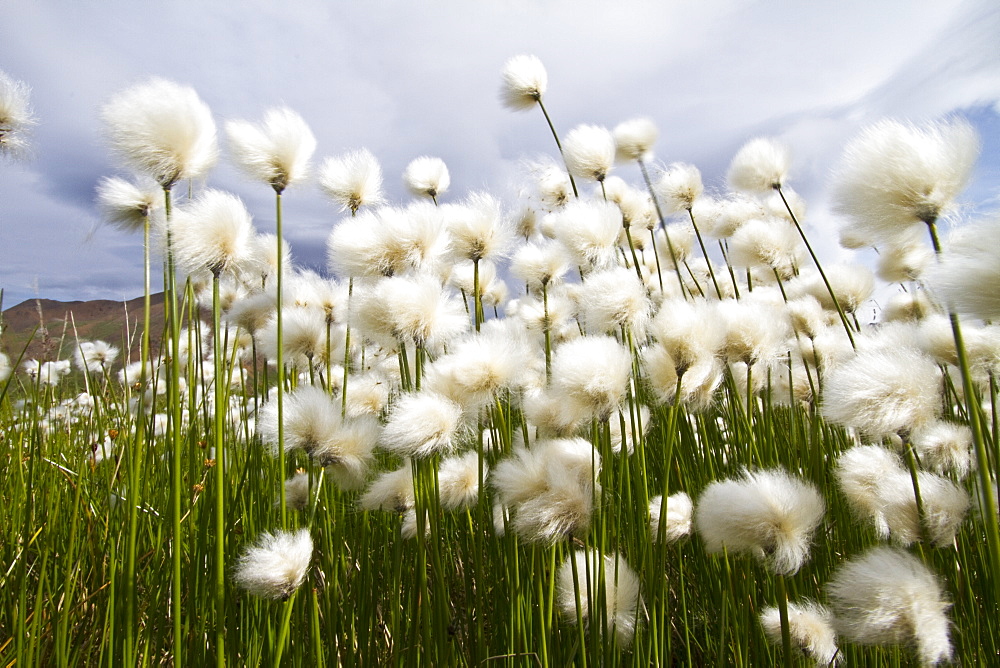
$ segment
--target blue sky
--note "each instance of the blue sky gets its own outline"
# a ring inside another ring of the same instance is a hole
[[[105,1],[48,2],[6,0],[0,25],[0,69],[30,85],[37,120],[30,160],[0,163],[0,280],[6,308],[34,296],[58,299],[127,299],[142,294],[141,239],[101,224],[93,193],[101,177],[122,173],[101,138],[100,107],[117,91],[155,74],[195,87],[212,109],[220,126],[231,118],[259,119],[266,109],[283,103],[298,111],[311,126],[320,144],[314,160],[366,146],[381,160],[390,201],[405,202],[400,176],[408,161],[423,154],[444,158],[451,172],[453,201],[476,189],[495,192],[513,209],[524,158],[556,153],[541,114],[506,111],[498,101],[499,74],[507,57],[526,52],[540,56],[549,73],[547,106],[562,134],[581,122],[611,126],[637,116],[650,117],[659,126],[658,162],[689,161],[701,169],[708,190],[721,191],[729,159],[747,139],[766,134],[787,142],[795,159],[790,183],[809,203],[807,228],[822,256],[834,262],[846,257],[835,245],[837,220],[828,211],[827,183],[844,144],[864,126],[886,116],[918,122],[957,113],[970,119],[982,133],[983,153],[963,205],[965,219],[997,209],[1000,187],[1000,8],[994,0],[899,0],[825,3],[724,1],[630,1],[614,3],[574,0],[491,2],[263,2]],[[339,217],[313,181],[287,191],[285,229],[297,263],[322,269],[327,234]],[[247,202],[259,231],[273,231],[272,192],[233,169],[224,151],[206,184],[235,192]],[[621,167],[616,174],[638,183],[633,167]]]

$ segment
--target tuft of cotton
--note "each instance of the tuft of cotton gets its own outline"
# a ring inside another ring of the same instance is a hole
[[[557,604],[563,617],[572,624],[578,619],[577,599],[580,605],[579,614],[585,624],[600,623],[600,619],[606,619],[606,630],[614,633],[619,647],[626,648],[631,644],[640,621],[638,614],[640,602],[640,582],[638,577],[621,556],[616,554],[602,556],[595,550],[577,550],[560,566],[556,575],[557,591]],[[600,600],[604,601],[605,611],[599,611]],[[570,558],[575,561],[575,565],[569,562]]]
[[[964,478],[975,465],[972,453],[972,430],[966,425],[939,420],[912,432],[911,439],[923,465],[942,474],[953,473],[960,479]]]
[[[814,661],[817,667],[837,665],[840,661],[833,615],[831,611],[823,605],[808,600],[800,603],[789,602],[787,606],[788,623],[792,644]],[[779,609],[775,607],[768,607],[761,613],[761,623],[768,638],[772,643],[781,644],[782,634]]]
[[[142,230],[153,214],[163,209],[165,200],[163,190],[152,180],[141,180],[135,183],[119,177],[106,177],[98,184],[97,193],[98,204],[107,220],[116,227],[125,231]]]
[[[451,237],[451,252],[454,258],[477,261],[484,259],[496,260],[504,256],[514,237],[514,231],[502,209],[499,201],[488,193],[478,192],[469,196],[462,206],[443,206],[445,225]]]
[[[938,366],[928,357],[911,348],[861,350],[848,360],[831,368],[826,375],[822,404],[822,414],[829,421],[857,429],[864,434],[874,438],[911,431],[926,424],[935,418],[940,410],[942,381]]]
[[[617,261],[618,248],[617,244],[622,228],[622,215],[620,209],[612,203],[597,201],[575,201],[566,205],[554,216],[553,225],[555,238],[563,244],[577,266],[586,269],[612,267]]]
[[[519,247],[514,253],[511,261],[510,270],[513,276],[526,284],[527,288],[534,292],[539,292],[552,283],[561,281],[569,269],[568,260],[562,246],[554,242],[545,242],[537,243],[529,242]]]
[[[613,166],[615,157],[615,141],[611,132],[604,127],[584,124],[573,128],[566,136],[563,142],[563,151],[567,168],[571,174],[579,178],[600,182],[604,181]]]
[[[711,483],[699,498],[695,513],[695,524],[709,552],[719,552],[724,548],[734,552],[748,552],[763,560],[775,573],[788,575],[797,572],[807,558],[812,534],[822,520],[825,510],[823,498],[815,486],[780,469],[745,472],[740,478]]]
[[[239,559],[233,576],[236,583],[253,595],[278,600],[288,599],[303,583],[312,557],[313,543],[308,529],[301,529],[295,533],[283,531],[262,534],[255,543],[246,549]]]
[[[783,280],[787,280],[796,275],[804,257],[804,250],[799,236],[794,228],[782,220],[772,219],[754,219],[747,222],[738,229],[729,240],[729,260],[732,265],[738,267],[764,267],[774,272]]]
[[[373,480],[366,491],[359,499],[359,506],[365,510],[380,510],[391,512],[403,513],[414,508],[415,502],[412,467],[410,461],[405,461],[400,468],[383,473]]]
[[[460,455],[443,459],[439,467],[438,480],[441,507],[446,510],[456,510],[472,506],[476,503],[479,493],[479,454],[473,450]],[[484,461],[483,466],[483,473],[484,479],[488,474],[489,469]]]
[[[491,321],[484,324],[481,332],[472,333],[452,346],[449,353],[436,359],[426,372],[424,387],[443,395],[464,406],[473,407],[484,405],[505,392],[516,390],[521,384],[526,372],[534,364],[534,355],[523,329],[513,321]]]
[[[766,192],[782,186],[786,180],[790,162],[790,153],[787,147],[771,138],[756,138],[743,145],[731,161],[727,175],[727,181],[732,188],[739,191],[756,192]]]
[[[654,189],[664,207],[664,213],[673,213],[692,210],[696,201],[700,198],[704,190],[700,171],[695,166],[684,163],[673,163],[666,168],[655,183]]]
[[[460,405],[441,395],[427,391],[405,395],[393,405],[381,437],[381,443],[386,450],[408,457],[427,457],[434,454],[453,450],[461,432],[463,412]]]
[[[345,419],[311,454],[315,462],[326,470],[340,488],[349,491],[360,489],[363,485],[374,458],[374,449],[378,443],[381,435],[381,426],[374,417],[364,416]]]
[[[513,510],[512,528],[526,541],[553,544],[570,536],[580,536],[589,530],[595,496],[599,495],[600,487],[597,482],[601,464],[601,457],[590,443],[579,437],[539,441],[530,449],[520,448],[511,456],[497,464],[491,477],[491,484],[497,491],[503,505]]]
[[[621,162],[648,161],[652,158],[652,148],[658,139],[659,133],[655,123],[649,118],[636,118],[619,123],[613,130],[613,137],[615,145],[616,159]]]
[[[979,152],[979,139],[974,129],[966,121],[952,120],[938,121],[919,126],[892,120],[884,120],[866,128],[847,145],[834,181],[834,209],[848,219],[849,224],[879,244],[924,223],[933,223],[948,211],[968,180]]]
[[[565,393],[568,398],[599,420],[607,420],[624,402],[631,375],[631,354],[613,338],[605,336],[588,336],[564,343],[555,350],[552,359],[552,381],[554,386]]]
[[[929,268],[925,277],[926,282],[933,292],[948,308],[962,314],[985,320],[995,320],[1000,318],[1000,291],[993,289],[1000,281],[1000,215],[995,215],[957,229],[947,241],[939,263]]]
[[[117,93],[102,109],[102,116],[112,150],[132,169],[152,177],[164,188],[170,188],[179,180],[197,178],[204,175],[215,163],[218,153],[215,123],[210,110],[193,89],[164,79],[155,78]]]
[[[935,665],[952,657],[952,649],[949,636],[949,622],[946,615],[949,604],[945,601],[943,588],[935,575],[917,558],[903,550],[886,547],[878,547],[841,565],[826,587],[834,615],[836,631],[846,640],[867,645],[913,645],[923,665]]]
[[[339,405],[323,388],[307,385],[285,395],[283,404],[284,438],[284,448],[286,452],[301,450],[311,456],[335,439],[341,424]],[[268,402],[257,415],[257,432],[260,436],[263,444],[267,446],[272,455],[277,456],[279,444],[277,402]]]
[[[404,183],[410,192],[419,197],[425,197],[437,201],[438,197],[446,192],[450,185],[450,174],[444,161],[439,158],[427,156],[421,156],[411,161],[405,169],[403,176]]]
[[[74,363],[79,370],[95,373],[107,374],[119,355],[120,349],[100,340],[93,341],[82,341],[74,352]]]
[[[513,110],[525,110],[533,107],[542,101],[547,88],[547,71],[539,58],[529,54],[523,54],[512,57],[506,61],[502,73],[502,82],[500,92],[500,99],[505,106]]]
[[[32,112],[29,99],[30,95],[30,88],[24,82],[15,80],[0,69],[0,154],[14,159],[22,157],[27,152],[28,144],[28,132],[37,122]]]
[[[622,267],[592,272],[580,287],[578,299],[586,329],[590,334],[620,332],[622,327],[627,328],[638,342],[645,339],[646,329],[650,319],[651,307],[645,287],[639,280],[633,270]]]
[[[725,336],[721,352],[724,358],[731,363],[740,362],[750,365],[760,362],[767,364],[787,352],[786,342],[790,334],[790,327],[781,307],[762,301],[755,300],[749,297],[739,301],[728,299],[715,303],[715,309],[724,327]]]
[[[918,280],[933,261],[933,251],[923,243],[916,242],[887,244],[880,251],[876,273],[879,278],[888,283],[904,283]]]
[[[214,272],[247,273],[256,268],[253,244],[255,234],[251,217],[241,199],[234,195],[216,189],[208,189],[189,204],[176,212],[171,223],[173,251],[179,265],[188,271],[194,271],[206,268]]]
[[[906,292],[900,292],[895,294],[887,300],[883,308],[882,317],[882,322],[917,322],[929,317],[937,311],[937,307],[929,298],[926,291],[917,289]]]
[[[693,505],[690,496],[683,492],[678,492],[667,497],[665,502],[661,494],[650,500],[649,507],[651,536],[654,542],[658,542],[662,539],[667,543],[673,543],[691,534],[692,527]],[[666,511],[665,518],[662,512]]]
[[[267,183],[279,194],[291,185],[308,177],[309,162],[316,147],[315,137],[303,118],[295,110],[285,107],[266,110],[262,122],[257,124],[242,120],[230,120],[226,125],[230,149],[236,162],[250,177]]]
[[[344,211],[349,210],[354,215],[363,206],[377,206],[385,200],[382,190],[383,177],[381,167],[376,157],[366,147],[337,157],[325,158],[320,170],[320,185],[324,192]]]

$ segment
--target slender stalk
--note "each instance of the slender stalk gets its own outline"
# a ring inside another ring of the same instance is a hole
[[[220,293],[219,295],[220,271],[217,267],[213,272],[213,346],[214,368],[214,405],[215,491],[215,576],[214,585],[216,637],[216,666],[225,666],[226,608],[225,565],[226,541],[225,498],[226,494],[224,422],[227,402],[225,391],[222,344],[221,340]]]
[[[286,475],[285,452],[284,442],[285,438],[283,417],[285,382],[283,339],[282,304],[283,296],[282,200],[282,192],[276,188],[275,192],[277,249],[276,268],[276,367],[277,375],[277,411],[278,489],[281,529],[288,529],[287,504],[284,492],[284,484]]]
[[[539,97],[537,101],[552,134],[560,154],[563,158],[565,165],[565,158],[562,146],[553,123],[540,97]],[[573,176],[569,171],[567,166],[567,172],[573,192],[575,197],[579,197],[578,190]]]
[[[806,247],[820,275],[837,311],[849,339],[853,349],[857,348],[854,338],[852,328],[826,275],[819,260],[794,213],[791,208],[779,184],[773,187],[778,193],[790,217]]]

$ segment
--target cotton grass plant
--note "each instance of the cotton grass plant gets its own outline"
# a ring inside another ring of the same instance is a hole
[[[808,209],[787,186],[795,148],[754,139],[735,156],[727,179],[734,192],[708,192],[696,166],[673,162],[648,171],[659,133],[650,119],[628,119],[613,129],[580,125],[560,141],[546,109],[549,79],[540,59],[520,55],[503,67],[502,99],[510,109],[542,108],[561,155],[526,165],[523,202],[508,202],[489,192],[454,193],[445,163],[419,157],[400,175],[412,198],[389,202],[376,156],[362,149],[325,160],[318,183],[341,213],[328,234],[326,273],[299,269],[282,239],[281,200],[288,186],[303,186],[316,142],[303,119],[284,107],[227,126],[229,157],[276,192],[277,234],[259,234],[243,201],[204,183],[216,153],[212,115],[192,89],[159,79],[116,94],[104,110],[110,145],[128,173],[103,180],[97,196],[110,223],[145,234],[147,253],[163,252],[167,317],[162,346],[153,350],[145,318],[137,361],[128,342],[79,339],[70,328],[36,360],[0,353],[0,437],[9,448],[0,470],[9,497],[0,512],[0,588],[0,657],[19,664],[321,665],[358,662],[394,665],[791,665],[802,656],[817,665],[988,664],[998,652],[996,463],[998,342],[992,303],[980,284],[995,270],[994,250],[959,238],[941,244],[935,225],[954,205],[969,170],[976,138],[959,122],[919,128],[887,122],[861,134],[834,177],[847,237],[880,248],[882,278],[903,284],[872,325],[862,322],[878,279],[860,264],[821,267],[806,236]],[[173,203],[173,189],[185,179],[191,195]],[[634,185],[625,164],[641,167]]]

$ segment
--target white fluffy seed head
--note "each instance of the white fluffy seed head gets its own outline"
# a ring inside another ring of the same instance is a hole
[[[366,510],[382,510],[388,512],[403,513],[413,508],[415,504],[415,494],[413,482],[412,467],[410,461],[405,461],[399,469],[382,473],[371,483],[366,491],[359,499],[359,506]]]
[[[302,529],[294,533],[283,531],[262,534],[255,544],[246,549],[240,558],[235,569],[234,578],[237,584],[255,596],[281,600],[289,598],[304,581],[312,555],[313,545],[310,533],[307,529]]]
[[[697,167],[684,163],[673,163],[666,168],[656,182],[654,188],[664,208],[664,213],[674,213],[693,209],[696,200],[700,198],[704,191],[700,172]]]
[[[283,404],[284,438],[284,447],[286,452],[302,450],[311,456],[334,440],[341,425],[339,406],[329,394],[321,388],[307,385],[285,395]],[[268,402],[259,412],[257,418],[257,431],[264,445],[268,447],[272,455],[277,456],[279,444],[277,402]]]
[[[578,300],[587,331],[592,334],[605,333],[617,333],[624,327],[628,328],[637,340],[645,339],[646,330],[651,316],[651,306],[644,286],[637,277],[634,270],[622,267],[592,272],[581,286],[578,295]]]
[[[441,158],[422,156],[411,161],[405,169],[403,176],[404,183],[411,193],[419,197],[425,197],[436,201],[438,197],[446,192],[450,185],[450,176],[447,166]]]
[[[237,164],[252,178],[264,181],[280,194],[290,185],[308,176],[309,162],[316,147],[316,138],[302,117],[290,108],[280,107],[266,111],[262,122],[257,124],[241,120],[229,121],[226,126],[230,149]]]
[[[613,338],[605,336],[586,336],[563,344],[556,349],[552,359],[552,381],[554,386],[564,392],[569,399],[578,404],[597,419],[606,420],[617,410],[624,400],[628,388],[631,371],[631,357],[628,351]]]
[[[574,262],[583,269],[603,268],[613,266],[617,260],[617,242],[622,229],[622,215],[620,209],[612,203],[600,201],[576,201],[569,203],[554,216],[553,227],[555,236],[566,248]]]
[[[523,54],[508,59],[503,68],[500,95],[502,103],[507,107],[513,110],[525,110],[533,107],[542,101],[547,88],[547,73],[543,64],[539,58],[533,55]]]
[[[964,478],[975,465],[972,455],[972,430],[966,425],[939,420],[930,423],[923,428],[913,431],[911,435],[912,442],[918,453],[922,464],[942,474],[953,473],[960,479]]]
[[[904,283],[919,280],[926,269],[930,266],[934,259],[932,250],[926,245],[922,243],[905,243],[885,245],[880,251],[876,273],[879,278],[888,283]]]
[[[731,237],[729,243],[730,253],[729,257],[730,263],[737,267],[762,267],[773,271],[783,280],[787,280],[795,276],[804,256],[804,249],[795,228],[780,219],[752,219],[740,227]]]
[[[592,125],[580,125],[569,131],[563,142],[563,151],[567,168],[571,174],[579,178],[601,182],[606,178],[614,163],[615,155],[615,141],[611,132],[603,127]]]
[[[476,503],[479,493],[479,455],[474,449],[461,455],[447,458],[442,460],[439,468],[438,479],[441,506],[446,510],[456,510],[469,507]],[[489,468],[484,461],[482,474],[485,479],[489,472]]]
[[[979,151],[979,139],[973,127],[964,121],[952,120],[940,121],[918,126],[893,120],[884,120],[867,128],[847,146],[835,177],[834,208],[849,219],[849,224],[879,244],[924,223],[933,223],[948,211],[968,180]]]
[[[448,452],[454,448],[459,437],[462,424],[462,409],[460,405],[441,395],[427,391],[405,395],[394,404],[382,434],[381,443],[386,450],[408,457],[426,457],[436,453]]]
[[[709,552],[718,552],[725,548],[734,552],[749,552],[761,559],[777,574],[796,573],[807,558],[812,533],[822,520],[825,510],[823,498],[815,486],[780,469],[760,471],[747,471],[738,479],[713,482],[703,491],[695,510],[695,524]]]
[[[503,257],[514,237],[514,230],[502,209],[499,201],[488,193],[480,192],[471,194],[462,206],[443,207],[445,225],[451,237],[451,253],[457,259],[477,261],[484,259],[497,259]]]
[[[188,205],[177,210],[171,222],[173,248],[178,264],[187,271],[208,269],[214,272],[249,273],[256,269],[254,246],[255,233],[251,217],[241,199],[233,194],[209,188]]]
[[[142,230],[147,221],[151,221],[152,216],[162,211],[165,199],[162,188],[152,179],[134,182],[118,177],[106,177],[98,184],[97,193],[98,204],[107,220],[116,227],[125,231]]]
[[[620,123],[614,128],[613,133],[617,160],[621,162],[648,161],[652,158],[652,148],[658,139],[659,133],[655,123],[649,118],[637,118]]]
[[[847,361],[837,365],[828,371],[824,384],[822,414],[829,421],[853,428],[875,439],[919,428],[935,418],[939,410],[942,381],[939,369],[931,359],[912,348],[862,350]]]
[[[384,199],[382,188],[383,179],[381,167],[376,157],[366,147],[337,157],[331,157],[324,160],[320,172],[320,185],[323,190],[344,211],[350,210],[354,215],[361,206],[375,206],[381,204]]]
[[[130,167],[153,178],[164,188],[169,188],[180,180],[197,178],[205,174],[216,161],[218,152],[215,124],[210,111],[193,89],[164,79],[154,78],[144,83],[135,85],[116,94],[102,109],[102,115],[112,150]]]
[[[805,601],[797,603],[789,602],[787,606],[788,623],[792,644],[814,661],[817,667],[837,665],[840,660],[832,612],[824,606],[812,601]],[[782,634],[779,609],[775,607],[767,607],[761,615],[761,623],[768,638],[773,643],[778,644],[782,643]]]
[[[554,283],[561,281],[569,269],[568,259],[562,246],[553,242],[543,242],[537,243],[529,242],[519,247],[514,253],[511,261],[510,270],[513,276],[526,284],[529,290],[536,292],[541,292],[542,288]]]
[[[1000,283],[1000,215],[995,215],[957,229],[947,241],[939,263],[929,268],[926,277],[926,282],[937,297],[952,310],[983,320],[994,320],[1000,318],[1000,292],[994,288]]]
[[[7,156],[14,159],[20,158],[26,154],[28,146],[28,131],[37,122],[29,105],[30,89],[25,83],[12,78],[0,69],[0,156]]]
[[[649,506],[651,538],[655,542],[659,542],[661,539],[667,543],[673,543],[691,534],[692,527],[693,507],[691,499],[685,492],[678,492],[667,497],[665,504],[661,494],[650,500]],[[662,513],[666,511],[665,517]]]
[[[557,604],[563,617],[572,624],[578,620],[577,599],[580,605],[579,615],[586,624],[599,623],[599,619],[606,618],[606,630],[614,633],[619,647],[627,648],[633,640],[637,626],[640,622],[638,611],[640,603],[640,582],[637,575],[618,554],[601,556],[596,550],[583,551],[578,549],[560,567],[557,573]],[[602,612],[597,607],[603,598],[606,610]],[[604,578],[600,577],[602,562]],[[569,562],[570,558],[575,561],[575,565]]]
[[[944,591],[936,576],[917,558],[902,550],[888,547],[877,547],[839,567],[826,587],[833,610],[837,632],[848,641],[869,645],[914,645],[923,665],[934,665],[951,658],[952,650],[949,635],[949,624],[946,614],[949,605],[944,598]]]
[[[746,143],[735,155],[729,167],[727,178],[729,185],[736,190],[752,192],[766,192],[784,185],[790,162],[790,153],[787,147],[771,138],[756,138]]]
[[[874,287],[874,276],[870,269],[862,265],[832,265],[825,268],[825,273],[840,306],[847,313],[854,313],[871,297]],[[825,283],[819,273],[814,271],[802,272],[799,276],[785,285],[790,298],[809,295],[816,299],[828,311],[837,311]]]
[[[109,373],[111,365],[117,360],[120,349],[101,340],[80,342],[74,353],[74,361],[77,368],[82,371],[86,370],[91,373]]]

